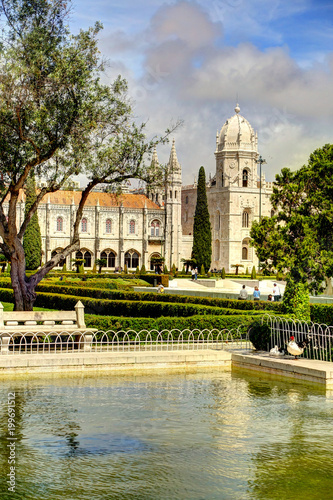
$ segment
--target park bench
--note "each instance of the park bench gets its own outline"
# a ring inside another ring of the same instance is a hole
[[[65,333],[74,334],[83,338],[84,350],[91,350],[92,334],[97,329],[87,328],[85,324],[84,313],[84,305],[79,300],[72,311],[63,310],[61,311],[5,311],[0,301],[0,330],[1,344],[0,353],[8,352],[8,348],[11,338],[28,333],[33,335],[44,334],[48,335],[53,334]]]

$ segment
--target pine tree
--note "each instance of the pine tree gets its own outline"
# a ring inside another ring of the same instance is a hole
[[[206,180],[204,167],[200,167],[199,171],[197,189],[197,200],[194,218],[193,233],[193,239],[192,258],[196,260],[198,269],[204,266],[206,272],[210,269],[212,249],[211,240],[211,227],[209,215],[206,188]]]
[[[36,270],[40,266],[41,260],[41,249],[42,245],[40,228],[39,224],[37,210],[31,218],[24,235],[23,242],[23,246],[25,254],[26,264],[26,268],[30,270]],[[30,176],[26,184],[26,188],[25,217],[36,200],[36,188],[34,176]]]

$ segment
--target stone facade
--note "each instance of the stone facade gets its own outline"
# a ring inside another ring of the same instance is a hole
[[[267,183],[263,174],[260,183],[257,172],[258,166],[258,137],[247,120],[240,115],[240,109],[238,104],[235,109],[235,115],[226,121],[221,130],[217,133],[215,154],[216,162],[216,173],[207,183],[207,195],[212,231],[212,257],[211,268],[220,270],[224,267],[227,273],[232,271],[232,265],[239,263],[250,270],[253,266],[258,267],[258,260],[253,249],[250,244],[250,230],[253,220],[259,220],[260,210],[262,216],[271,216],[271,209],[270,196],[272,192],[272,183]],[[182,192],[182,216],[183,234],[192,235],[196,201],[196,184],[192,186],[184,186]]]
[[[190,186],[182,186],[182,174],[173,140],[168,167],[168,174],[164,187],[144,194],[128,194],[116,195],[111,193],[91,192],[84,208],[80,236],[80,251],[66,258],[67,269],[71,269],[73,258],[85,258],[85,267],[92,268],[96,259],[105,258],[109,269],[124,268],[125,263],[130,270],[145,265],[146,269],[152,269],[151,257],[164,257],[166,266],[170,269],[174,263],[177,268],[182,268],[181,258],[190,259],[193,241],[193,225],[196,202],[196,183]],[[257,173],[258,149],[258,137],[247,120],[242,116],[237,104],[234,116],[227,120],[216,137],[216,173],[207,183],[207,194],[212,230],[212,268],[232,271],[232,264],[240,264],[247,268],[258,267],[258,260],[250,243],[249,233],[252,222],[259,219],[260,207],[262,215],[271,215],[271,205],[269,199],[272,192],[272,184],[266,182],[263,175],[260,183]],[[46,196],[39,207],[38,213],[42,236],[43,254],[42,261],[47,262],[55,252],[59,252],[69,244],[76,210],[82,193],[74,190],[62,190]],[[22,193],[18,205],[18,226],[22,223],[24,216],[24,197]],[[157,166],[158,160],[156,150],[152,160]]]

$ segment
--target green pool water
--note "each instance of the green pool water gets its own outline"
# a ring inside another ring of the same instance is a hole
[[[1,452],[0,499],[48,499],[52,500],[137,499],[198,499],[322,500],[333,499],[333,395],[310,386],[277,381],[258,376],[215,372],[173,375],[128,376],[100,375],[85,377],[34,379],[1,382]],[[8,393],[15,393],[15,493],[8,491],[8,479],[10,455],[7,410]]]

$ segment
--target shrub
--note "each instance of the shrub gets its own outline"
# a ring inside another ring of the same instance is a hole
[[[251,279],[256,279],[257,275],[256,276],[256,271],[255,266],[253,266],[251,274]]]
[[[144,263],[141,268],[140,274],[142,275],[146,274],[146,269]]]
[[[256,350],[267,350],[270,341],[271,333],[270,327],[266,324],[263,324],[259,321],[255,321],[251,326],[249,332],[249,338]]]
[[[226,274],[225,269],[223,266],[221,273],[221,278],[224,279],[226,278]]]
[[[282,312],[288,314],[293,314],[300,320],[306,321],[310,321],[310,311],[309,294],[309,290],[307,284],[301,283],[297,283],[289,278],[286,286],[283,298],[282,307]]]

